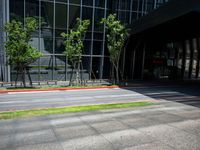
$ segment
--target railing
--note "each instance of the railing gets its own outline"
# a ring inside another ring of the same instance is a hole
[[[33,88],[35,86],[43,86],[47,85],[47,86],[51,85],[55,85],[66,86],[68,85],[69,81],[63,81],[53,80],[49,80],[47,81],[33,81],[32,84]],[[111,83],[109,79],[95,79],[91,80],[82,80],[83,85],[109,85]],[[23,82],[21,81],[17,81],[17,83],[14,82],[16,81],[11,81],[13,82],[0,82],[0,87],[21,87],[23,86]],[[27,87],[31,85],[30,82],[26,82]]]

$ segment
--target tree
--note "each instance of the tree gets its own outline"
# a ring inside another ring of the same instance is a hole
[[[90,21],[88,20],[82,20],[79,18],[77,18],[76,23],[76,24],[73,29],[70,30],[69,33],[61,33],[61,35],[64,39],[65,50],[64,53],[68,59],[72,64],[73,69],[72,72],[70,80],[70,84],[71,86],[73,71],[75,68],[76,72],[76,84],[79,84],[80,82],[80,65],[82,61],[82,57],[83,45],[83,39],[88,28],[90,24]]]
[[[113,76],[117,75],[116,76],[116,83],[119,84],[119,63],[121,54],[123,50],[124,45],[125,47],[125,42],[128,35],[127,29],[125,27],[118,19],[117,21],[116,14],[110,14],[107,18],[103,18],[101,22],[103,25],[105,22],[106,27],[108,31],[107,38],[107,45],[110,56],[110,61],[113,67]],[[114,78],[115,80],[115,77]]]
[[[16,85],[18,77],[18,75],[20,72],[22,76],[22,80],[24,87],[26,87],[25,76],[27,71],[27,67],[32,63],[34,62],[43,55],[39,50],[31,46],[29,42],[31,39],[31,34],[37,30],[38,26],[36,19],[32,17],[27,17],[26,19],[25,17],[25,21],[24,26],[22,22],[15,20],[13,20],[5,25],[5,30],[7,33],[7,38],[5,43],[6,53],[8,60],[8,64],[16,68],[17,72],[16,78],[15,81],[15,85]],[[29,73],[29,79],[32,86],[32,82]]]

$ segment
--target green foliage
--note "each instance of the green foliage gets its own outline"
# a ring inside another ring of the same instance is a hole
[[[27,66],[42,56],[42,53],[40,52],[35,48],[30,45],[29,42],[31,39],[31,34],[37,29],[38,25],[36,19],[31,17],[27,17],[25,20],[25,25],[23,25],[23,23],[19,21],[13,20],[5,25],[5,30],[7,33],[7,39],[5,43],[6,53],[8,58],[8,62],[10,65],[14,65],[18,67],[25,67]]]
[[[79,18],[77,18],[77,21],[75,27],[68,32],[70,33],[61,33],[61,35],[64,39],[65,50],[64,54],[66,55],[70,62],[75,63],[80,63],[81,61],[82,52],[83,48],[83,39],[88,28],[90,24],[90,21],[88,20],[82,20]]]
[[[103,18],[101,22],[103,24],[104,22],[108,31],[107,38],[107,45],[109,52],[110,56],[110,60],[114,67],[116,72],[117,80],[119,80],[118,74],[119,68],[119,64],[120,56],[122,52],[123,48],[125,44],[125,41],[128,35],[128,32],[124,25],[116,18],[116,14],[110,14],[107,18]]]
[[[108,48],[110,55],[111,62],[116,62],[118,58],[119,58],[123,47],[125,43],[125,41],[126,37],[127,39],[128,33],[124,25],[116,18],[116,14],[111,14],[107,17],[109,18],[103,18],[101,22],[101,23],[105,23],[108,30],[107,38],[108,42]]]
[[[76,24],[73,29],[70,30],[69,33],[61,33],[61,35],[64,39],[65,50],[64,53],[67,57],[70,63],[71,62],[73,66],[73,68],[72,73],[70,78],[70,82],[69,84],[71,85],[72,76],[73,74],[73,70],[76,69],[76,84],[78,85],[80,82],[80,65],[82,61],[82,57],[83,45],[83,39],[88,28],[90,24],[90,21],[88,20],[82,20],[79,18],[77,18],[77,20]]]

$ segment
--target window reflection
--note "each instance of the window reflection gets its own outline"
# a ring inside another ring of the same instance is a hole
[[[19,20],[19,21],[23,22],[24,12],[24,0],[17,0],[19,1],[14,0],[10,0],[10,17],[11,21],[13,19]]]
[[[69,28],[74,28],[72,27],[76,24],[76,20],[79,16],[80,18],[80,6],[70,5],[69,8]]]
[[[55,28],[62,28],[66,29],[67,27],[67,5],[63,4],[56,4],[55,9]]]
[[[41,5],[41,9],[40,7],[41,11],[41,16],[43,20],[43,27],[48,28],[53,28],[53,22],[54,8],[53,3],[47,2],[43,2],[42,0]]]
[[[60,34],[63,32],[67,32],[67,30],[72,29],[76,22],[77,17],[82,17],[82,19],[89,19],[91,23],[87,32],[84,38],[83,61],[83,73],[85,78],[89,78],[90,73],[93,78],[100,78],[100,67],[102,71],[103,69],[101,65],[100,65],[103,57],[104,57],[104,63],[106,63],[103,73],[104,77],[108,76],[109,72],[107,67],[109,63],[109,59],[106,56],[110,56],[106,46],[103,41],[104,39],[104,25],[99,23],[106,13],[107,17],[109,14],[114,12],[118,14],[118,18],[126,24],[131,23],[135,21],[143,15],[160,5],[167,0],[107,0],[107,4],[105,4],[106,0],[10,0],[10,19],[17,19],[24,23],[24,17],[36,17],[38,21],[42,22],[42,26],[36,32],[32,34],[32,41],[30,41],[31,45],[37,48],[44,53],[44,57],[42,57],[38,63],[41,67],[40,80],[48,80],[53,79],[53,74],[55,79],[61,80],[65,80],[64,75],[65,68],[68,68],[68,75],[70,72],[70,65],[64,66],[65,61],[65,56],[62,56],[64,49],[63,40]],[[52,69],[53,59],[55,65],[62,66],[57,68]],[[105,52],[104,56],[102,54],[103,48],[105,48]],[[187,69],[188,60],[186,60],[186,71]],[[94,71],[91,74],[90,69]],[[36,80],[39,78],[32,77]],[[33,73],[36,69],[33,69]],[[107,6],[107,9],[104,7]],[[189,53],[186,55],[189,56]],[[193,55],[196,57],[196,54]],[[91,58],[92,60],[92,65],[91,62]],[[100,57],[93,57],[98,56]]]

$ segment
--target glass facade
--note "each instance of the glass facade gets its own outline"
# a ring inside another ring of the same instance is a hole
[[[3,66],[4,60],[3,62],[4,58],[4,54],[2,46],[0,45],[0,77],[0,81],[3,81],[3,77],[4,79],[2,68],[3,70]],[[1,0],[0,2],[0,29],[3,28],[3,10],[2,12],[3,8],[3,4]],[[2,43],[3,43],[3,34],[0,34],[0,44]]]
[[[82,59],[83,63],[81,70],[84,79],[97,79],[108,78],[110,73],[109,68],[109,56],[105,39],[106,31],[105,26],[99,23],[101,19],[107,16],[111,13],[116,13],[119,19],[125,24],[131,24],[138,19],[159,6],[168,0],[9,0],[9,12],[10,20],[17,19],[24,22],[24,18],[33,16],[38,18],[38,23],[42,23],[38,30],[33,34],[30,43],[44,53],[44,56],[34,63],[30,65],[30,73],[34,81],[47,80],[69,80],[72,71],[71,64],[67,60],[63,54],[64,49],[63,40],[60,34],[67,31],[72,28],[75,23],[77,17],[84,19],[89,19],[91,22],[89,29],[84,38],[84,47]],[[11,80],[14,80],[16,73],[15,69],[11,69]]]
[[[199,70],[200,66],[200,43],[199,38],[192,38],[188,40],[184,40],[176,42],[172,42],[165,44],[159,45],[161,46],[157,45],[155,47],[149,46],[147,46],[148,51],[146,51],[145,58],[144,70],[143,74],[144,79],[198,79],[200,78],[200,74]]]

